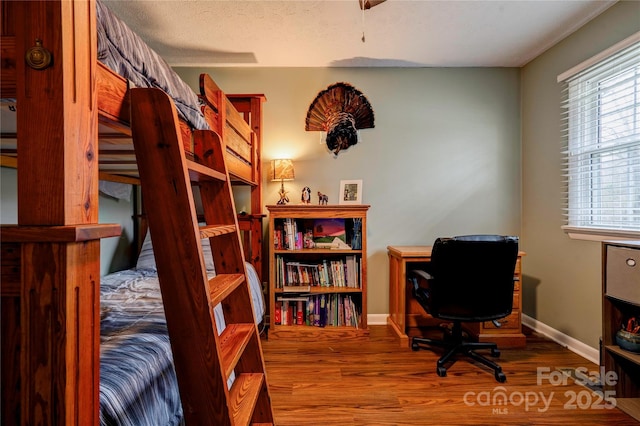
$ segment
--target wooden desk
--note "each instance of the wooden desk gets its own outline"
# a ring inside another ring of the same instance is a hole
[[[401,346],[410,346],[409,335],[420,335],[416,327],[433,325],[443,321],[437,321],[430,317],[412,296],[411,290],[407,285],[407,270],[418,269],[420,265],[429,262],[431,257],[431,246],[388,246],[389,268],[390,277],[389,282],[389,312],[388,323],[399,337]],[[522,333],[521,318],[522,305],[521,296],[521,259],[525,252],[519,252],[514,274],[515,278],[513,308],[512,314],[499,321],[503,325],[498,329],[491,321],[480,323],[465,323],[465,328],[476,341],[495,342],[500,347],[522,347],[526,345],[526,336]]]

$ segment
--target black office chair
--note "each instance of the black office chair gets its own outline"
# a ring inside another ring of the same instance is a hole
[[[468,356],[492,369],[498,382],[506,382],[506,377],[498,364],[476,353],[476,349],[491,349],[492,357],[498,357],[500,353],[495,343],[470,342],[463,339],[462,323],[492,321],[499,327],[497,320],[510,314],[512,310],[515,266],[518,252],[518,237],[493,235],[471,235],[449,238],[438,238],[433,245],[431,259],[426,271],[420,270],[411,270],[409,280],[415,298],[432,317],[453,322],[451,330],[446,332],[443,341],[420,337],[412,337],[411,348],[416,351],[423,345],[436,346],[445,348],[447,352],[437,361],[437,374],[441,377],[446,376],[447,368],[445,364],[449,361],[455,362],[454,355],[461,354]]]

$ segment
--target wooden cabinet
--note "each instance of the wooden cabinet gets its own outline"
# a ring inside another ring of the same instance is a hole
[[[431,259],[431,246],[388,246],[389,268],[390,275],[389,284],[389,314],[388,323],[400,338],[400,345],[409,346],[409,336],[417,327],[431,325],[434,321],[412,296],[410,287],[406,285],[407,279],[407,271],[414,269],[419,269]],[[480,323],[467,323],[463,326],[472,336],[475,340],[483,342],[494,342],[503,347],[522,347],[526,345],[526,336],[522,333],[521,318],[522,307],[521,292],[521,280],[522,276],[521,263],[524,252],[519,251],[514,274],[514,286],[513,309],[512,314],[500,320],[501,328],[496,327],[491,321]]]
[[[604,381],[605,390],[615,392],[616,406],[640,421],[640,353],[631,352],[620,347],[616,341],[616,334],[629,319],[634,317],[640,321],[640,241],[605,241],[602,246],[603,268],[603,310],[602,355],[605,372],[615,372],[618,380]]]
[[[266,207],[269,213],[269,336],[298,338],[306,336],[316,339],[322,337],[360,337],[368,335],[367,318],[367,279],[366,216],[369,205],[271,205]]]

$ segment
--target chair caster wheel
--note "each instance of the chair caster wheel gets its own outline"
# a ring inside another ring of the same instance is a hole
[[[500,355],[500,350],[498,349],[491,349],[491,356],[494,357],[499,357]]]
[[[445,367],[437,367],[437,375],[440,377],[446,377],[447,373],[447,371]]]
[[[495,375],[495,379],[500,383],[502,383],[506,382],[506,375],[502,372],[496,372]]]
[[[412,341],[411,346],[412,351],[417,351],[419,350],[419,346],[416,342]]]

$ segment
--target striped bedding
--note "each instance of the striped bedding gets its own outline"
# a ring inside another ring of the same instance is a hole
[[[154,51],[101,1],[97,1],[96,5],[98,45],[98,60],[119,75],[127,79],[136,87],[152,87],[159,88],[166,92],[173,100],[179,115],[196,129],[209,129],[200,108],[198,97],[193,91],[158,54]]]
[[[107,275],[101,279],[100,415],[100,425],[156,426],[181,424],[183,417],[166,324],[157,274],[154,269],[130,269]],[[252,265],[247,264],[255,315],[257,322],[262,322],[265,309],[259,281]],[[216,320],[220,328],[225,328],[222,312],[219,306],[215,308]]]

